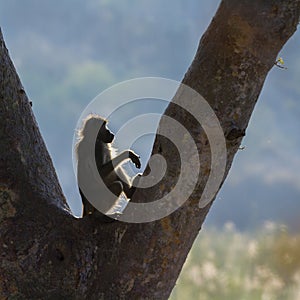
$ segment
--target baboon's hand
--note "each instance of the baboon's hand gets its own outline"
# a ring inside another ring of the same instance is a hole
[[[134,164],[135,164],[136,168],[138,168],[138,170],[141,166],[140,157],[132,151],[130,149],[129,153],[129,157]]]

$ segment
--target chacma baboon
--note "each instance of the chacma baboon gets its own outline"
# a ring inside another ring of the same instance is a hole
[[[116,201],[122,192],[124,192],[127,198],[131,198],[136,188],[131,183],[141,175],[138,175],[131,179],[129,177],[120,165],[124,162],[129,159],[134,163],[137,168],[141,168],[141,163],[138,155],[131,150],[126,150],[114,157],[113,156],[113,149],[111,145],[115,136],[107,127],[108,121],[99,116],[91,113],[84,121],[82,128],[79,132],[79,141],[76,146],[78,165],[77,164],[78,184],[80,185],[79,171],[82,170],[82,165],[87,163],[85,159],[86,153],[92,153],[95,157],[97,169],[104,183],[115,196]],[[91,214],[95,212],[95,208],[93,206],[86,198],[83,192],[79,189],[83,205],[83,216]],[[105,221],[113,220],[109,218],[102,215]],[[113,203],[108,203],[109,207],[113,205]],[[94,152],[90,152],[92,148],[94,148]],[[104,195],[99,195],[100,199]],[[105,201],[108,199],[104,199],[100,201]]]

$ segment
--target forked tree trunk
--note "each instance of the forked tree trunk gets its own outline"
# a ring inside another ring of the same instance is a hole
[[[167,299],[170,294],[189,251],[210,208],[210,204],[200,210],[198,204],[210,170],[211,157],[206,135],[197,122],[176,106],[170,105],[164,113],[185,125],[196,141],[201,161],[201,176],[193,193],[183,206],[167,217],[154,222],[138,224],[117,222],[103,224],[93,215],[80,220],[71,215],[62,192],[50,158],[36,123],[27,97],[10,59],[0,32],[0,235],[0,299]],[[295,31],[299,20],[300,0],[275,0],[271,1],[253,0],[223,0],[213,20],[201,40],[195,57],[182,82],[203,95],[217,115],[226,137],[227,151],[226,175],[237,151],[268,72],[273,66],[280,49]],[[133,198],[134,202],[146,202],[161,196],[175,184],[180,168],[176,151],[164,138],[157,136],[152,153],[161,153],[171,167],[164,180],[164,188],[157,187],[145,190],[139,189]]]

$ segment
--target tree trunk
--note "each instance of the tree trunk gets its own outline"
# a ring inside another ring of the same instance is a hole
[[[198,148],[201,165],[201,172],[193,193],[181,208],[165,218],[152,222],[139,224],[119,222],[100,223],[96,214],[80,219],[74,218],[69,211],[50,158],[40,134],[27,97],[10,59],[0,31],[0,154],[0,295],[2,299],[167,299],[170,294],[189,251],[212,204],[199,208],[198,203],[208,178],[211,167],[210,144],[204,131],[194,118],[177,106],[170,104],[165,113],[185,126],[192,135]],[[183,81],[206,99],[218,117],[226,138],[227,154],[226,175],[238,149],[267,74],[273,66],[279,51],[294,32],[299,21],[300,0],[249,1],[243,0],[223,0],[213,20],[201,40],[195,57]],[[176,151],[165,138],[157,135],[152,154],[161,153],[171,168],[165,176],[163,190],[158,186],[144,190],[139,188],[132,201],[145,202],[159,198],[175,184],[180,172]],[[160,128],[165,125],[161,121]]]

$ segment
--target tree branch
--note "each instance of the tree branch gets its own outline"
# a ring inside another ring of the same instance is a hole
[[[0,172],[1,192],[10,194],[9,190],[14,190],[18,195],[13,196],[14,205],[20,205],[19,209],[24,209],[31,208],[28,213],[32,215],[32,211],[36,209],[36,206],[42,204],[34,202],[43,199],[49,205],[53,205],[69,211],[68,205],[65,200],[54,169],[52,162],[38,128],[38,126],[32,112],[30,103],[10,58],[0,29],[0,101],[0,126],[1,130],[0,149],[1,154],[0,167]]]

